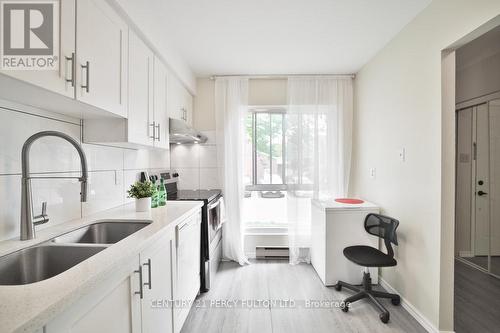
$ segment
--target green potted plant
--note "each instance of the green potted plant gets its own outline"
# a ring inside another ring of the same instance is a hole
[[[129,190],[127,192],[129,198],[135,198],[135,204],[137,212],[146,212],[151,210],[151,200],[152,196],[156,193],[156,188],[154,184],[150,181],[140,182],[138,181],[131,185]]]

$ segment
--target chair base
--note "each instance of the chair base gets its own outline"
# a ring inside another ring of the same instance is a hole
[[[335,286],[336,291],[341,291],[342,287],[343,287],[357,293],[345,299],[341,307],[344,312],[348,312],[350,304],[361,299],[366,298],[372,301],[379,310],[381,312],[379,316],[381,321],[384,323],[388,322],[390,318],[390,314],[388,310],[381,304],[377,298],[390,298],[393,305],[400,305],[400,296],[396,294],[389,293],[373,290],[372,287],[370,273],[365,271],[363,277],[362,286],[355,286],[348,283],[339,280]]]

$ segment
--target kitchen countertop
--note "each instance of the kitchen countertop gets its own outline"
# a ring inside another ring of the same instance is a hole
[[[106,249],[64,272],[51,278],[31,284],[12,286],[0,286],[0,332],[31,332],[41,328],[60,313],[102,282],[122,265],[136,259],[141,251],[169,230],[173,231],[176,225],[202,207],[202,202],[177,201],[167,202],[166,206],[153,209],[149,212],[140,213],[135,211],[134,203],[129,204],[108,210],[83,218],[63,223],[37,231],[35,239],[27,241],[9,240],[0,242],[0,256],[47,241],[59,235],[102,220],[111,220],[148,221],[152,223],[117,243],[111,245]]]

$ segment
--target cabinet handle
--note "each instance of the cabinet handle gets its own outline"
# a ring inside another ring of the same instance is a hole
[[[158,134],[156,138],[157,141],[160,141],[161,140],[160,123],[159,123],[154,127],[156,127],[157,133]]]
[[[70,82],[72,87],[76,86],[75,85],[75,74],[76,70],[75,61],[75,53],[73,52],[71,56],[72,57],[69,57],[65,56],[66,62],[71,61],[71,76],[68,80],[67,76],[65,79],[66,82]],[[66,67],[67,69],[67,64]]]
[[[148,125],[153,128],[153,132],[151,137],[150,135],[149,138],[153,139],[153,142],[156,138],[155,134],[156,124],[154,121],[150,124]]]
[[[149,290],[150,289],[152,288],[151,273],[151,259],[148,259],[148,262],[143,264],[143,266],[148,266],[148,282],[143,284],[144,286],[148,286]]]
[[[85,89],[87,93],[89,93],[90,87],[90,79],[89,81],[90,75],[90,64],[88,60],[86,63],[86,65],[81,65],[82,70],[85,69],[86,71],[86,83],[85,85],[81,85],[81,88]]]
[[[142,272],[142,268],[143,267],[139,266],[139,269],[134,271],[134,273],[138,273],[139,275],[139,291],[134,292],[134,294],[138,294],[140,295],[140,299],[143,299],[143,283]]]

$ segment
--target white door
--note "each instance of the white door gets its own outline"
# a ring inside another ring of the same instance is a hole
[[[475,243],[474,256],[485,256],[489,254],[490,228],[489,222],[490,218],[490,213],[489,180],[490,168],[489,157],[490,153],[489,144],[490,139],[489,134],[489,113],[487,103],[477,106],[475,115],[476,123],[476,146],[475,191]]]
[[[75,4],[75,0],[65,0],[59,2],[60,22],[59,65],[59,69],[50,71],[44,70],[30,70],[12,71],[10,70],[2,71],[2,73],[33,84],[66,96],[73,98],[75,97],[75,88],[74,75],[72,69],[74,65],[75,43],[75,17],[76,13]]]
[[[127,115],[127,72],[128,28],[126,24],[106,2],[101,0],[77,0],[77,23],[76,32],[77,64],[76,70],[77,78],[76,98],[81,101],[124,117]]]
[[[128,96],[129,100],[128,115],[128,142],[152,146],[154,141],[153,104],[153,69],[154,54],[144,42],[134,33],[130,30],[129,35],[129,92]]]
[[[489,114],[490,120],[489,124],[490,144],[490,164],[489,187],[490,213],[490,247],[492,256],[500,256],[500,100],[496,100],[489,103]],[[493,274],[500,275],[500,268],[497,264],[490,267]]]
[[[168,333],[173,332],[173,282],[172,275],[175,271],[174,267],[175,257],[175,239],[173,233],[167,235],[162,237],[150,247],[142,252],[140,256],[142,265],[143,283],[142,316],[142,332],[153,333]]]
[[[167,97],[168,71],[162,62],[155,56],[154,63],[154,110],[155,132],[156,141],[154,146],[165,149],[169,149],[169,117],[167,107],[168,104]]]

